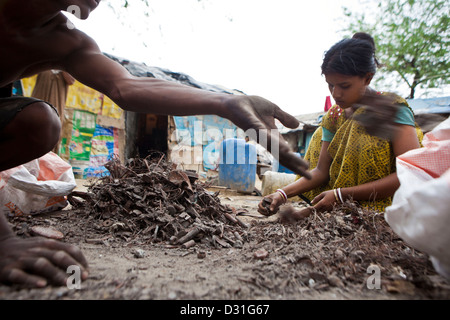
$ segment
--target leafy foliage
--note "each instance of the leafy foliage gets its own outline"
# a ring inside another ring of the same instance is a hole
[[[449,46],[450,42],[449,21],[450,4],[449,0],[381,0],[375,8],[373,3],[366,2],[364,12],[352,12],[349,8],[344,8],[344,13],[349,21],[348,26],[343,32],[354,34],[354,32],[363,31],[371,34],[374,38],[377,45],[377,58],[385,64],[385,68],[381,71],[377,81],[386,81],[390,77],[394,77],[397,84],[406,83],[410,90],[408,98],[413,98],[417,88],[434,88],[450,84],[449,70],[450,62]]]

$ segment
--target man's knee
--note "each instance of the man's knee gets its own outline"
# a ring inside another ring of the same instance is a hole
[[[61,129],[61,124],[60,119],[56,111],[48,104],[44,102],[36,102],[29,105],[16,115],[16,133],[23,136],[24,138],[28,139],[33,143],[39,145],[43,148],[50,150],[54,147],[59,140]]]
[[[50,150],[54,147],[58,141],[61,133],[61,122],[59,117],[55,109],[46,103],[42,102],[39,102],[32,105],[28,106],[31,107],[31,115],[30,119],[36,122],[36,128],[39,132],[40,138],[38,139],[45,139],[49,144]]]

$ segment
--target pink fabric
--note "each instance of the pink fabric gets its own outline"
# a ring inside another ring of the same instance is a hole
[[[450,167],[450,126],[446,125],[439,129],[439,126],[434,130],[425,135],[423,141],[423,148],[412,150],[398,157],[398,159],[412,167],[424,171],[434,178],[437,178],[443,175]],[[450,121],[449,119],[444,122]]]

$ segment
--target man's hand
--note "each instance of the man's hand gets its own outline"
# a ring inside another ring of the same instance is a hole
[[[354,116],[354,119],[358,121],[366,130],[368,134],[391,140],[395,135],[397,130],[397,126],[395,122],[396,116],[400,106],[396,102],[397,97],[394,94],[388,93],[381,94],[372,90],[368,90],[358,104],[354,107],[365,109],[363,113]]]
[[[60,242],[39,237],[24,239],[15,236],[11,236],[0,240],[0,283],[9,284],[16,284],[25,287],[44,287],[48,284],[59,286],[63,286],[67,284],[67,278],[71,275],[67,273],[67,268],[72,265],[76,265],[80,267],[81,271],[81,280],[87,279],[87,262],[80,250],[74,246]]]
[[[291,128],[295,128],[300,124],[296,118],[280,109],[278,106],[263,98],[256,96],[235,96],[236,98],[227,110],[225,117],[229,119],[236,125],[245,131],[248,136],[254,139],[269,151],[282,165],[296,173],[309,179],[311,177],[309,172],[307,171],[309,167],[308,163],[293,153],[289,146],[278,131],[274,121],[277,119],[285,126]],[[253,135],[250,129],[254,129]]]

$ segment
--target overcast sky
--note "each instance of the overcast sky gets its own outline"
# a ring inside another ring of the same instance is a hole
[[[76,27],[92,36],[98,43],[102,51],[137,62],[169,69],[175,72],[183,72],[202,82],[219,85],[264,97],[279,105],[284,110],[295,115],[322,111],[329,91],[320,70],[324,52],[342,37],[338,32],[342,28],[336,19],[342,16],[342,5],[357,8],[358,0],[319,0],[315,1],[281,0],[150,0],[150,9],[141,6],[141,1],[129,1],[130,7],[115,13],[104,0],[86,21],[72,19]],[[144,11],[150,12],[148,18],[143,15]]]

